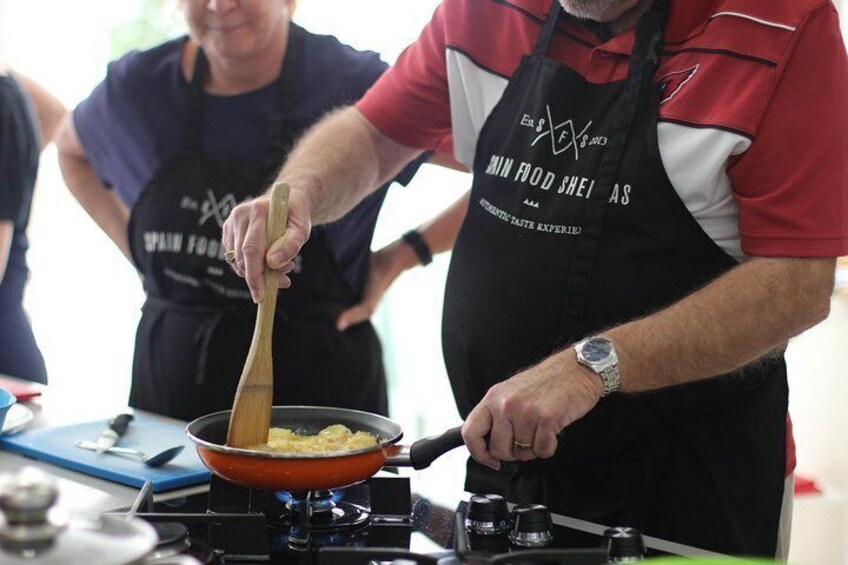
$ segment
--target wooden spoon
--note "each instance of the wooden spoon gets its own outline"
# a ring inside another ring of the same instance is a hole
[[[278,291],[278,275],[276,271],[268,269],[266,264],[264,296],[259,304],[253,337],[234,399],[230,420],[226,445],[234,447],[244,447],[262,444],[268,441],[273,393],[272,335]],[[272,186],[266,235],[268,247],[285,233],[290,190],[289,184],[277,183]]]

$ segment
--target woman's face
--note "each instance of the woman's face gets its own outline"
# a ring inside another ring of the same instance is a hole
[[[248,58],[267,53],[268,48],[275,39],[279,40],[283,31],[288,26],[295,0],[181,0],[182,9],[189,27],[192,38],[200,45],[209,57],[218,57],[228,59]]]

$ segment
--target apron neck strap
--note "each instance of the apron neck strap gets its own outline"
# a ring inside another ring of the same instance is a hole
[[[642,17],[637,25],[634,49],[630,57],[628,75],[608,136],[610,141],[605,149],[597,170],[595,187],[586,205],[581,235],[577,241],[570,269],[569,280],[593,280],[605,210],[625,151],[627,147],[635,117],[639,111],[657,111],[651,102],[654,75],[659,64],[659,57],[663,42],[663,35],[668,12],[668,0],[655,0],[649,12]],[[588,284],[580,284],[570,291],[563,300],[561,325],[567,333],[584,327],[585,309],[588,302]],[[656,115],[651,127],[656,127]]]
[[[287,152],[294,135],[291,117],[295,102],[294,92],[295,86],[295,76],[298,72],[300,67],[300,41],[294,36],[299,35],[299,30],[292,24],[288,28],[286,49],[277,83],[278,93],[278,103],[277,112],[271,121],[268,134],[268,145],[266,155],[265,170],[277,169],[281,157]]]
[[[541,59],[545,57],[551,39],[560,15],[562,11],[562,7],[559,0],[552,0],[550,11],[538,37],[531,56],[536,59]]]
[[[202,133],[202,102],[204,81],[206,74],[207,61],[204,53],[202,49],[198,47],[195,59],[189,90],[189,95],[186,118],[186,145],[192,148],[199,149],[201,145]]]
[[[278,97],[277,111],[269,126],[267,147],[268,159],[278,160],[282,149],[290,138],[290,116],[294,104],[293,87],[298,58],[298,42],[292,40],[293,28],[289,27],[286,51],[277,81]],[[203,98],[205,77],[208,70],[208,61],[202,49],[198,47],[189,89],[189,97],[186,116],[186,145],[193,149],[200,149],[202,143],[203,115]]]
[[[634,75],[644,73],[648,74],[650,79],[653,79],[653,75],[659,65],[659,59],[664,41],[664,33],[669,11],[669,0],[654,0],[651,8],[639,21],[636,28],[634,47],[629,62],[629,79]]]

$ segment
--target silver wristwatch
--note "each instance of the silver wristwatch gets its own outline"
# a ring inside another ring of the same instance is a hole
[[[574,345],[578,362],[595,372],[601,379],[604,390],[602,396],[606,396],[620,388],[620,376],[617,356],[614,344],[607,339],[599,336],[593,336],[579,342]]]

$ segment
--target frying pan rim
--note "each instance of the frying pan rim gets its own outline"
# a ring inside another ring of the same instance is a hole
[[[210,420],[225,414],[230,414],[233,410],[224,410],[204,415],[188,423],[185,432],[188,438],[197,445],[211,450],[234,455],[241,455],[260,458],[281,459],[327,459],[350,456],[379,451],[396,443],[402,439],[403,433],[401,426],[389,418],[378,414],[353,409],[304,405],[292,406],[272,406],[272,414],[275,409],[304,409],[317,412],[326,410],[360,414],[389,423],[400,430],[398,434],[373,446],[351,450],[327,452],[301,453],[272,452],[232,447],[211,442],[200,438],[192,433],[191,428],[201,424],[205,420]]]

